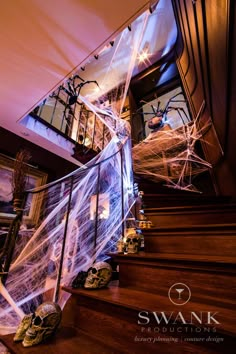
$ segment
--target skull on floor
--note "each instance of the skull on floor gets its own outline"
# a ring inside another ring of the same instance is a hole
[[[35,312],[32,316],[32,321],[26,332],[22,343],[24,347],[32,346],[40,343],[50,336],[54,334],[61,320],[62,313],[59,305],[53,302],[44,302],[37,308]]]
[[[17,328],[15,335],[13,339],[15,342],[22,341],[24,339],[26,332],[30,326],[34,315],[35,314],[31,313],[29,314],[24,316],[19,325]]]
[[[96,262],[88,271],[88,275],[86,279],[84,287],[87,288],[93,288],[93,289],[105,287],[109,282],[111,278],[112,274],[112,269],[110,265],[106,262]]]

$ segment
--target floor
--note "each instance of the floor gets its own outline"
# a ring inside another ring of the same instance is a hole
[[[4,345],[0,342],[0,354],[6,354],[10,353]]]

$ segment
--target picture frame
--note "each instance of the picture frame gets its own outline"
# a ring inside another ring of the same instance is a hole
[[[14,218],[16,214],[13,209],[12,180],[14,168],[14,159],[4,155],[0,153],[0,224],[3,225],[9,224]],[[23,218],[23,223],[32,227],[37,223],[39,217],[42,198],[36,193],[34,194],[29,194],[26,200]],[[47,173],[43,172],[32,166],[28,165],[26,188],[26,190],[32,189],[44,185],[46,182],[48,177]]]

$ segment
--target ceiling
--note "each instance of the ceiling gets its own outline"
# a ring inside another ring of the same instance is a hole
[[[0,90],[0,123],[2,127],[30,141],[75,163],[77,162],[67,152],[41,136],[21,125],[20,121],[24,117],[51,92],[77,69],[89,62],[89,58],[93,57],[108,45],[110,41],[114,40],[122,30],[132,23],[140,14],[150,7],[150,1],[144,0],[134,0],[130,1],[122,0],[112,2],[108,0],[55,0],[42,1],[38,0],[13,0],[1,2],[0,41],[1,45],[0,68],[1,81]],[[95,60],[97,73],[98,63],[103,63],[107,55],[104,51],[103,60]],[[163,0],[159,2],[171,5],[171,0]],[[151,35],[149,39],[150,44],[154,34],[149,31]]]

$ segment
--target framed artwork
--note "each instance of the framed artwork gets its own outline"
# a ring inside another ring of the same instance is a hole
[[[12,180],[14,164],[14,159],[5,156],[0,154],[0,223],[5,224],[10,223],[15,216],[15,213],[13,209]],[[42,198],[35,194],[29,194],[26,201],[24,212],[23,222],[27,225],[32,226],[36,224],[39,216],[40,210],[40,205]],[[45,184],[47,180],[47,174],[38,170],[37,168],[31,167],[30,164],[28,168],[27,177],[26,190],[41,186]]]

